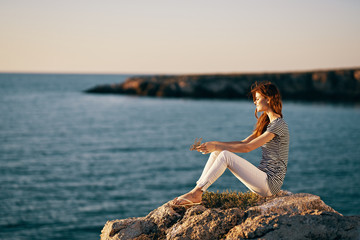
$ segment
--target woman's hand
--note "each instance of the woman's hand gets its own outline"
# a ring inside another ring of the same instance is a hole
[[[197,151],[203,153],[203,154],[207,154],[213,152],[217,150],[217,147],[216,142],[212,141],[213,142],[207,142],[202,144],[196,148]]]

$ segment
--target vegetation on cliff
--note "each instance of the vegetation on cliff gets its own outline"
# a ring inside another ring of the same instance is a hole
[[[250,207],[252,207],[260,203],[264,198],[262,198],[258,195],[254,193],[249,191],[244,193],[240,192],[232,191],[227,191],[220,193],[218,190],[215,194],[215,192],[208,192],[210,191],[203,193],[203,200],[202,198],[203,205],[207,208],[219,208],[224,209],[233,208],[235,207],[244,210]]]

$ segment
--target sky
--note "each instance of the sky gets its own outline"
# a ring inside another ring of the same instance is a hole
[[[176,1],[166,0],[60,0],[0,0],[0,72],[86,73],[155,74],[225,73],[256,72],[278,72],[360,67],[360,1],[356,0],[252,0],[180,0]]]

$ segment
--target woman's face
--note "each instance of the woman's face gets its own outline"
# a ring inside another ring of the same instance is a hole
[[[269,107],[268,101],[264,96],[257,92],[255,94],[255,99],[254,103],[256,106],[257,111],[260,112],[267,111],[267,110]]]

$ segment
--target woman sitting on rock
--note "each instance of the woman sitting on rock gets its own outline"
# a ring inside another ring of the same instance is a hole
[[[277,87],[270,82],[253,84],[251,92],[256,106],[255,115],[258,120],[255,129],[252,134],[242,141],[224,142],[214,141],[203,143],[195,149],[204,154],[211,153],[202,173],[195,188],[189,192],[173,200],[171,205],[180,206],[188,206],[200,204],[202,199],[202,193],[222,175],[227,168],[244,184],[253,192],[265,197],[273,195],[280,191],[287,170],[287,166],[289,145],[289,134],[288,127],[283,118],[282,111],[282,103],[280,93]],[[252,151],[259,147],[262,147],[262,157],[259,167],[255,166],[235,153],[244,153]],[[256,116],[258,112],[262,112],[260,117]]]

